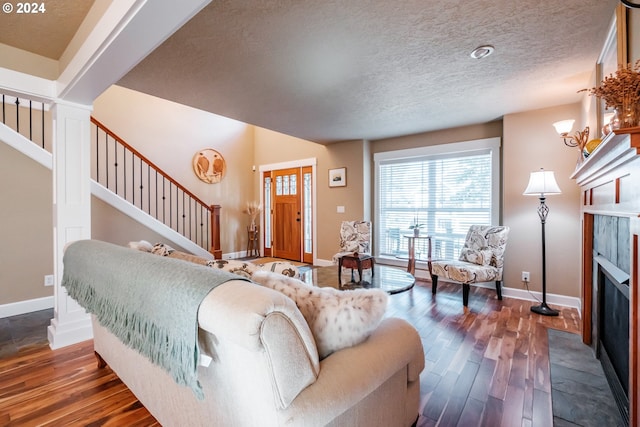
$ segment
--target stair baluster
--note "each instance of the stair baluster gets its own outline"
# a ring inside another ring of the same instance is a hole
[[[96,158],[95,169],[92,173],[93,179],[127,201],[210,252],[217,258],[221,258],[219,223],[220,206],[205,203],[96,119],[91,116],[91,123],[96,126],[94,154]],[[122,165],[118,162],[122,158]],[[104,156],[99,156],[102,151]]]

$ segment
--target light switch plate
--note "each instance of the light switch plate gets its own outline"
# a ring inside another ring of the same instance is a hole
[[[53,286],[54,284],[54,276],[52,275],[45,275],[44,278],[44,286]]]

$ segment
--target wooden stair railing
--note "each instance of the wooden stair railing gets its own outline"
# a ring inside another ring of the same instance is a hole
[[[220,242],[220,205],[208,205],[127,143],[95,118],[91,116],[91,123],[95,125],[95,135],[92,131],[92,178],[114,193],[210,252],[217,260],[222,257]]]

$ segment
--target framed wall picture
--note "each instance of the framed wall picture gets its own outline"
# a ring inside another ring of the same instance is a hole
[[[346,167],[341,168],[329,169],[329,187],[343,187],[347,185],[346,176]]]

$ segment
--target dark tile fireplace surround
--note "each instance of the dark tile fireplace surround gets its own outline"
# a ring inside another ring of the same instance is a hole
[[[591,320],[592,337],[591,346],[601,363],[619,409],[624,420],[629,424],[629,293],[630,265],[629,218],[603,215],[594,215],[593,240],[593,275]]]

